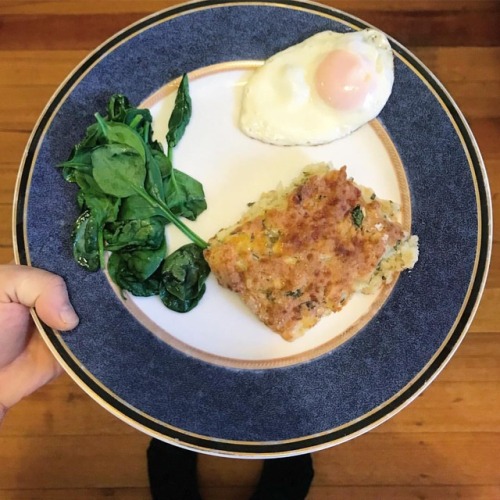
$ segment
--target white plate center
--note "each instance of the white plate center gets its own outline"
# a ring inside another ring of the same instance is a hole
[[[221,228],[235,223],[246,209],[248,203],[254,201],[265,191],[273,189],[280,183],[287,185],[309,163],[329,161],[335,169],[346,164],[348,173],[357,183],[373,188],[378,197],[390,199],[402,205],[404,218],[409,211],[406,181],[399,158],[382,126],[375,121],[362,127],[349,136],[326,145],[309,147],[282,147],[265,144],[249,138],[240,131],[237,124],[241,90],[251,70],[229,69],[223,67],[218,71],[208,71],[200,77],[190,76],[190,91],[193,108],[192,118],[180,143],[174,152],[174,167],[198,179],[204,186],[208,208],[195,222],[186,221],[188,225],[206,241]],[[133,314],[161,339],[193,355],[232,366],[255,367],[276,366],[303,361],[334,347],[365,323],[388,294],[371,296],[355,295],[342,311],[325,318],[301,338],[290,344],[263,324],[249,311],[236,294],[220,287],[211,275],[207,282],[207,291],[198,306],[188,313],[182,314],[167,310],[158,297],[140,298],[128,295],[124,303]],[[151,108],[154,119],[155,138],[164,144],[175,94],[168,85],[141,105]],[[166,229],[170,252],[189,241],[175,227]]]

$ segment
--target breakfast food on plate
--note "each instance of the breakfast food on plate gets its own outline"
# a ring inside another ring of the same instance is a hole
[[[240,119],[240,127],[245,134],[260,141],[280,145],[314,145],[326,143],[349,134],[378,115],[390,96],[394,79],[394,69],[392,49],[385,35],[375,29],[367,29],[343,34],[330,31],[321,32],[272,56],[252,74],[243,91]]]
[[[287,340],[295,340],[327,314],[342,309],[354,292],[373,293],[383,284],[390,283],[401,270],[413,267],[418,258],[418,238],[409,234],[397,220],[398,208],[393,202],[378,199],[372,190],[355,184],[347,175],[345,166],[339,170],[331,169],[326,163],[308,166],[290,186],[265,193],[248,210],[235,225],[221,230],[211,239],[204,255],[219,284],[237,293],[262,322]]]

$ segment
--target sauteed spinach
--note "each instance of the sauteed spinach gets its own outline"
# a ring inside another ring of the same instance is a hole
[[[72,236],[74,259],[90,272],[105,268],[105,252],[111,253],[107,263],[107,269],[111,278],[120,288],[138,296],[158,295],[167,307],[180,312],[187,312],[197,304],[205,292],[205,282],[210,270],[203,256],[207,243],[181,221],[181,217],[194,221],[207,207],[203,188],[200,182],[185,173],[173,168],[173,151],[181,139],[190,120],[192,108],[187,75],[183,75],[177,93],[174,107],[168,123],[167,143],[168,149],[166,155],[161,144],[153,138],[152,116],[149,110],[133,107],[126,96],[117,93],[108,100],[106,117],[95,113],[96,121],[88,128],[82,140],[74,146],[68,160],[59,165],[65,180],[79,186],[77,199],[81,212],[75,223]],[[173,224],[193,242],[169,254],[165,234],[166,224]]]

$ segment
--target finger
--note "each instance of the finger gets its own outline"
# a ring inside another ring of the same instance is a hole
[[[74,328],[78,323],[78,318],[69,300],[66,286],[64,281],[61,277],[43,270],[27,266],[5,265],[0,267],[0,303],[9,303],[13,302],[21,304],[27,307],[34,307],[41,320],[51,327],[60,330],[68,330]]]
[[[25,348],[29,339],[28,337],[31,327],[31,319],[29,309],[24,306],[17,303],[0,303],[0,369],[12,362]]]
[[[10,364],[2,370],[0,370],[0,405],[8,409],[21,400],[55,378],[62,372],[62,368],[50,352],[43,340],[39,335],[32,335],[25,350]]]

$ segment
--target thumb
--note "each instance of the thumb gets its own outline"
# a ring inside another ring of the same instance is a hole
[[[17,303],[30,308],[34,307],[40,319],[53,328],[61,330],[68,330],[77,326],[79,320],[70,302],[64,280],[59,276],[43,270],[27,266],[5,265],[0,267],[0,303]]]

